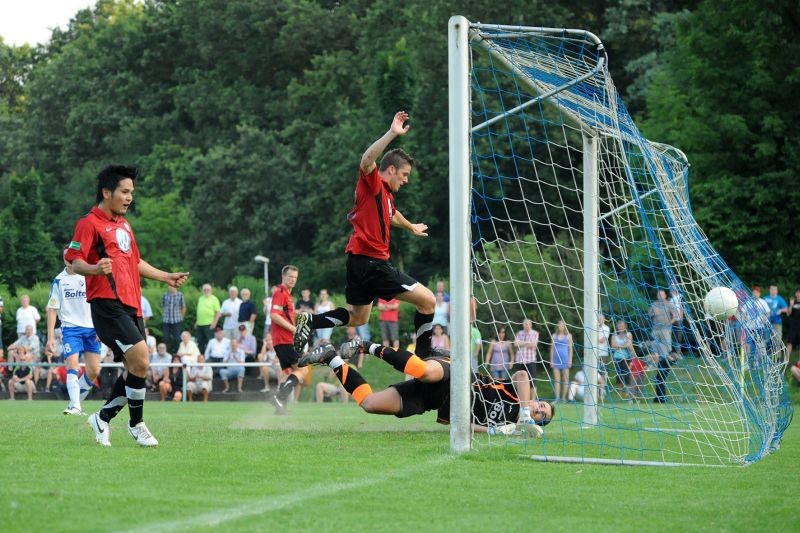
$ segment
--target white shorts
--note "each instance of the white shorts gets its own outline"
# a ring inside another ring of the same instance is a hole
[[[212,384],[211,380],[199,380],[195,381],[191,381],[187,382],[187,392],[197,393],[202,390],[211,391],[212,389]]]

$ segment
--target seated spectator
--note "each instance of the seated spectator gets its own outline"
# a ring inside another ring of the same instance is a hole
[[[10,400],[15,400],[15,392],[27,392],[28,400],[33,400],[33,395],[34,389],[32,367],[26,364],[16,367],[9,382],[9,390]],[[31,351],[28,346],[18,347],[17,361],[24,363],[32,363],[32,358]]]
[[[224,331],[221,326],[217,326],[214,331],[214,337],[207,343],[204,355],[207,363],[222,363],[230,350],[231,343],[229,339],[224,336]],[[213,367],[215,376],[220,372]]]
[[[122,370],[121,368],[117,368],[110,366],[101,366],[100,377],[99,375],[100,387],[100,396],[105,399],[111,392],[114,384]],[[101,350],[100,354],[101,358],[101,364],[113,364],[113,352],[105,345],[101,343]]]
[[[330,371],[325,381],[317,382],[315,389],[315,396],[316,402],[333,401],[337,396],[342,403],[348,403],[349,399],[349,395],[344,387],[338,381],[335,377],[332,370]],[[336,384],[332,383],[327,380],[331,379],[336,380]]]
[[[47,363],[51,362],[50,355],[42,355],[41,343],[33,325],[27,325],[22,336],[17,340],[16,344],[23,347],[28,347],[31,353],[32,362]],[[40,380],[42,368],[47,373],[49,366],[38,367],[33,367],[32,374],[34,389]]]
[[[183,378],[183,368],[179,366],[177,367],[169,367],[163,378],[159,383],[159,390],[161,397],[161,402],[165,401],[168,395],[173,394],[172,399],[179,402],[182,398]],[[181,359],[179,355],[176,354],[172,356],[171,364],[182,364]]]
[[[575,375],[570,383],[568,393],[568,401],[573,403],[576,399],[579,401],[583,401],[585,397],[586,379],[586,375],[583,369],[580,369]],[[598,370],[597,377],[597,384],[599,395],[599,401],[601,404],[604,400],[605,392],[605,375]]]
[[[165,343],[159,343],[157,346],[157,353],[150,358],[150,365],[149,374],[150,388],[152,392],[159,390],[161,381],[167,377],[169,372],[169,367],[167,366],[171,361],[171,355],[167,352]]]
[[[261,349],[257,357],[258,362],[265,363],[260,368],[260,377],[264,382],[264,386],[260,392],[269,392],[270,388],[269,384],[272,376],[280,384],[282,375],[279,362],[272,341],[271,333],[267,333],[263,341]]]
[[[238,342],[241,349],[244,353],[246,362],[255,362],[256,360],[258,348],[256,338],[248,330],[246,325],[242,324],[238,326],[239,333]]]
[[[212,388],[213,373],[212,368],[204,365],[205,361],[205,356],[201,353],[197,359],[197,366],[192,366],[187,369],[187,395],[189,401],[194,401],[194,393],[202,393],[204,403],[208,401],[208,395]]]
[[[176,354],[181,357],[181,362],[184,364],[193,364],[197,362],[197,359],[200,354],[199,348],[192,338],[189,331],[183,331],[181,334],[181,341]]]
[[[224,362],[231,365],[220,370],[220,375],[224,384],[223,394],[229,392],[229,379],[236,377],[238,381],[238,392],[243,392],[243,383],[245,371],[245,367],[238,365],[245,362],[245,353],[239,345],[238,339],[232,339],[230,342],[230,349],[225,357]]]

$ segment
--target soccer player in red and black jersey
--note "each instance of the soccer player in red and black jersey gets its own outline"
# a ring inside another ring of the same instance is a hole
[[[343,344],[338,351],[329,346],[322,346],[300,358],[299,365],[328,364],[343,386],[361,408],[368,413],[394,415],[400,419],[433,410],[437,410],[437,423],[449,424],[450,418],[450,354],[436,349],[425,361],[405,350],[397,350],[377,344],[355,340]],[[508,379],[495,379],[488,376],[475,374],[472,383],[472,427],[475,432],[508,433],[525,430],[529,436],[541,437],[543,433],[541,428],[552,420],[555,412],[552,404],[539,400],[526,371],[517,371]],[[390,364],[398,371],[408,374],[411,367],[419,365],[417,378],[397,383],[384,390],[375,392],[357,370],[345,362],[360,351],[364,350]]]
[[[158,442],[152,435],[143,421],[143,406],[145,395],[145,380],[149,366],[149,351],[146,345],[141,306],[140,276],[164,282],[173,287],[180,287],[188,277],[188,272],[169,273],[155,268],[141,258],[132,229],[124,217],[133,201],[134,183],[137,178],[137,169],[130,167],[109,165],[98,174],[96,194],[97,205],[77,222],[72,240],[64,259],[71,262],[74,271],[86,277],[88,301],[91,307],[92,319],[99,339],[113,351],[115,361],[122,361],[126,371],[115,382],[109,399],[100,411],[89,416],[89,424],[94,429],[97,442],[110,447],[110,431],[109,422],[127,402],[130,413],[129,432],[140,446],[157,446]]]
[[[395,298],[412,303],[417,307],[414,322],[416,333],[416,353],[425,358],[430,352],[433,313],[435,309],[435,298],[429,289],[395,267],[389,259],[390,226],[402,227],[417,236],[427,236],[427,224],[409,222],[396,208],[394,196],[408,181],[414,160],[401,149],[393,149],[386,153],[377,167],[376,160],[394,139],[406,133],[409,129],[407,112],[400,111],[395,114],[389,130],[371,145],[362,156],[355,194],[355,205],[347,218],[353,226],[353,232],[346,248],[347,258],[346,298],[352,309],[339,308],[320,314],[303,313],[298,316],[294,341],[295,349],[300,353],[314,329],[361,325],[368,322],[374,300],[379,297],[388,300]],[[414,368],[421,368],[417,363]]]
[[[299,355],[293,346],[293,336],[295,332],[295,310],[291,294],[292,290],[297,282],[299,272],[297,266],[287,265],[282,268],[282,283],[276,289],[272,297],[270,313],[273,345],[282,370],[290,372],[287,378],[279,387],[272,401],[276,408],[278,414],[285,414],[289,396],[297,385],[304,381],[309,371],[308,367],[298,368]]]

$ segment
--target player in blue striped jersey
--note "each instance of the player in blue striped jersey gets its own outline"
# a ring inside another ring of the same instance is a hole
[[[47,307],[47,351],[55,355],[55,337],[54,333],[57,317],[61,322],[62,340],[64,349],[63,358],[67,368],[67,381],[66,385],[70,401],[63,413],[67,415],[84,415],[81,404],[93,387],[93,383],[100,371],[100,354],[101,346],[93,325],[90,307],[86,299],[86,282],[84,276],[75,273],[70,263],[65,260],[65,268],[53,281]],[[84,354],[85,372],[81,377],[79,370],[80,355]]]

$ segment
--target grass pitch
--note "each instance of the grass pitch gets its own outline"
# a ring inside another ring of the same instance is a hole
[[[449,454],[448,428],[434,424],[434,414],[404,420],[363,414],[354,404],[295,404],[289,416],[278,417],[269,404],[224,402],[203,404],[146,403],[145,421],[162,444],[156,449],[140,449],[126,432],[127,410],[113,422],[112,448],[98,447],[84,417],[64,417],[61,403],[45,401],[15,401],[0,405],[2,469],[0,495],[4,531],[255,531],[259,530],[374,531],[590,530],[595,531],[795,531],[800,430],[796,421],[787,432],[780,451],[751,466],[722,468],[663,468],[540,463],[521,458],[522,447],[481,443],[477,451],[458,458]],[[86,411],[99,408],[100,402],[89,402]]]

